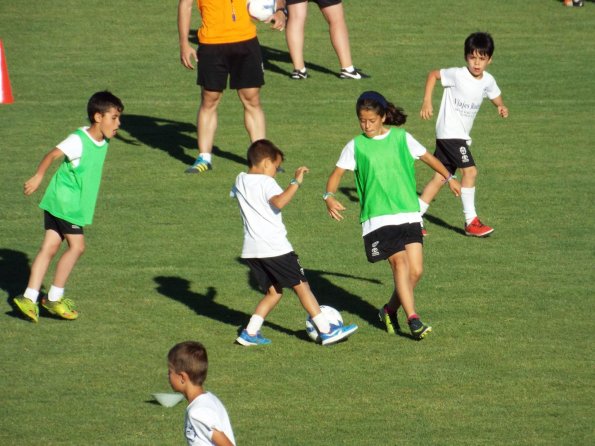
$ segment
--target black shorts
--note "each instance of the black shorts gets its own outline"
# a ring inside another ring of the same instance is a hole
[[[45,230],[53,230],[59,234],[62,240],[64,240],[66,234],[83,234],[83,227],[73,224],[65,220],[59,218],[44,210],[44,226]]]
[[[420,223],[407,223],[405,224],[384,226],[364,236],[364,245],[368,261],[372,263],[387,259],[396,253],[405,250],[405,246],[412,243],[421,243],[423,246],[423,239]]]
[[[475,166],[475,163],[466,140],[460,139],[436,139],[436,148],[434,156],[439,159],[451,174],[454,174],[457,168],[465,168]]]
[[[326,7],[331,6],[342,3],[342,0],[310,0],[318,4],[319,8],[322,9]],[[306,2],[309,0],[286,0],[286,4],[287,6],[300,3]]]
[[[226,89],[229,76],[231,89],[258,88],[264,85],[264,71],[261,50],[258,40],[254,38],[246,41],[226,44],[198,44],[197,84],[207,90],[221,92]]]
[[[303,269],[295,252],[291,252],[280,256],[265,258],[254,258],[244,259],[254,276],[262,291],[266,293],[272,286],[284,288],[292,288],[307,280]]]

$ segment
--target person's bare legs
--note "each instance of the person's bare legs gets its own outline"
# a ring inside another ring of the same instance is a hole
[[[293,66],[295,70],[303,70],[305,67],[304,54],[303,56],[305,26],[307,15],[308,1],[296,4],[288,5],[289,17],[286,26],[286,40]]]
[[[259,315],[262,319],[266,319],[268,315],[275,307],[278,304],[282,297],[282,289],[277,290],[273,285],[267,291],[267,292],[257,305],[255,310],[253,314]]]
[[[60,288],[65,288],[69,276],[80,257],[81,257],[85,250],[84,234],[66,234],[65,237],[68,244],[68,248],[61,256],[57,264],[54,278],[53,285]]]
[[[31,270],[27,287],[39,291],[42,285],[46,273],[53,258],[59,250],[62,240],[59,234],[53,230],[46,230],[42,245],[38,253],[31,266]]]
[[[339,60],[340,68],[346,68],[352,66],[352,62],[349,39],[348,29],[345,20],[342,2],[338,4],[326,7],[321,10],[329,26],[329,31],[331,42]]]
[[[244,107],[244,123],[251,142],[261,139],[266,138],[266,129],[265,116],[260,101],[260,88],[246,88],[242,89],[238,89],[238,95]]]
[[[409,280],[413,291],[415,289],[423,273],[423,249],[421,244],[417,243],[412,243],[407,245],[406,246],[406,253],[408,258],[409,268]],[[391,311],[397,311],[401,304],[401,300],[396,288],[395,288],[387,305]]]
[[[210,91],[203,88],[201,90],[201,101],[197,115],[197,135],[199,154],[206,153],[211,153],[213,147],[215,134],[217,129],[218,119],[217,108],[224,92]]]

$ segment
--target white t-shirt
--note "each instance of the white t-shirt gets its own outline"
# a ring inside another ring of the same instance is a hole
[[[441,82],[444,89],[441,105],[436,124],[436,139],[464,139],[471,143],[470,133],[476,116],[484,98],[492,100],[500,96],[501,92],[493,76],[484,71],[482,78],[478,79],[472,76],[467,67],[440,69]]]
[[[57,145],[56,147],[62,151],[72,164],[72,166],[76,168],[79,164],[82,156],[83,146],[82,142],[79,136],[73,133]],[[99,142],[89,135],[88,130],[89,127],[82,127],[81,130],[85,132],[89,137],[89,139],[95,143],[99,147],[103,146],[104,141]]]
[[[382,227],[392,225],[398,225],[408,223],[414,223],[421,222],[422,218],[420,212],[412,212],[410,213],[404,213],[374,217],[362,222],[362,235],[364,236],[369,233]],[[342,151],[339,159],[335,165],[339,168],[352,171],[356,169],[355,148],[354,138],[345,145]],[[416,140],[413,136],[406,132],[406,140],[409,151],[411,155],[414,159],[418,159],[427,152],[426,148]],[[373,138],[377,140],[381,140],[387,137],[391,131]]]
[[[185,437],[189,446],[194,446],[213,445],[212,438],[213,430],[222,431],[235,446],[235,439],[229,418],[226,410],[221,401],[213,394],[209,392],[205,392],[193,400],[188,406],[186,410],[185,423]]]
[[[239,204],[244,228],[244,240],[241,258],[265,258],[279,256],[294,251],[287,237],[287,232],[282,220],[281,210],[277,209],[269,203],[270,198],[283,192],[283,190],[272,177],[262,174],[251,174],[242,172],[237,177],[229,196],[237,198]]]

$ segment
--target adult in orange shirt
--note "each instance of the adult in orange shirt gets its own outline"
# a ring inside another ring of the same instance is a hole
[[[260,102],[260,89],[264,82],[264,78],[261,50],[256,34],[256,27],[248,13],[245,0],[196,0],[202,20],[198,33],[199,47],[195,50],[188,41],[190,29],[192,10],[194,0],[179,0],[178,11],[178,28],[181,62],[187,69],[194,69],[194,62],[197,62],[197,83],[201,88],[201,100],[197,116],[198,145],[199,155],[193,165],[186,170],[187,173],[200,173],[212,169],[212,149],[218,121],[217,109],[228,81],[230,88],[236,90],[244,108],[244,123],[251,141],[265,138],[265,117]],[[286,18],[285,0],[277,0],[277,10],[269,20],[273,28],[281,31],[285,28]]]

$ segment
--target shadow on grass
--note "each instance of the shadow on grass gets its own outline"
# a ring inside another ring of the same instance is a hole
[[[12,310],[5,314],[14,317],[21,318],[20,313],[14,307],[12,300],[23,292],[27,284],[30,272],[29,261],[28,256],[23,252],[5,248],[0,249],[0,288],[7,293],[7,300]]]
[[[115,138],[129,145],[146,146],[163,151],[186,166],[193,164],[198,153],[195,136],[189,136],[196,134],[196,125],[158,117],[130,114],[125,114],[122,118],[121,129],[131,137],[126,137],[118,133]],[[233,153],[224,151],[214,145],[213,150],[214,155],[242,165],[246,165],[245,158]],[[193,151],[194,155],[188,155],[187,150]]]
[[[236,327],[239,334],[243,328],[248,322],[252,315],[234,309],[220,303],[216,302],[217,290],[213,287],[207,287],[205,294],[195,292],[190,289],[190,281],[179,277],[165,276],[158,276],[153,279],[157,284],[157,291],[163,295],[184,304],[194,311],[199,315]],[[266,320],[263,325],[290,336],[294,336],[304,340],[308,339],[305,330],[297,331],[292,330]]]
[[[424,214],[424,219],[425,219],[433,224],[437,226],[439,226],[457,233],[460,235],[466,236],[464,229],[460,227],[456,227],[448,223],[440,218],[433,216],[429,213]]]
[[[329,276],[364,281],[374,284],[382,284],[380,280],[360,277],[349,274],[331,272],[327,271],[306,269],[306,276],[312,290],[318,301],[319,305],[328,305],[338,310],[343,314],[347,312],[357,316],[366,321],[371,325],[384,329],[377,316],[378,309],[360,297],[331,282],[328,278]],[[254,290],[262,292],[252,274],[248,272],[250,287]],[[292,290],[284,290],[284,298],[288,292],[297,298]],[[239,263],[245,264],[241,258],[236,258]],[[351,323],[348,319],[345,323]],[[307,315],[304,314],[304,321]]]
[[[292,65],[291,59],[288,51],[278,49],[262,45],[261,46],[264,70],[274,73],[289,77],[291,72],[284,69],[275,64],[274,62],[280,62]],[[317,64],[306,62],[306,66],[310,75],[315,72],[327,75],[331,75],[334,77],[339,77],[338,72],[333,71],[323,66]]]

